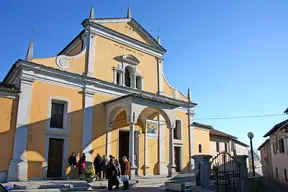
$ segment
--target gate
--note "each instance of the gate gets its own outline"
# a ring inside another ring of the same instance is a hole
[[[240,172],[240,166],[239,162],[235,161],[233,156],[232,156],[228,153],[224,151],[216,155],[210,162],[211,170],[210,179],[213,185],[216,192],[239,192],[241,191]]]

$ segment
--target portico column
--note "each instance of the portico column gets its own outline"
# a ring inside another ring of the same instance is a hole
[[[176,170],[174,169],[176,168],[174,160],[174,132],[174,128],[170,127],[169,130],[169,159],[168,172],[168,176],[171,177],[175,174]]]
[[[149,159],[148,155],[149,153],[148,148],[148,144],[147,131],[145,131],[145,158],[144,156],[145,160],[145,172],[144,173],[146,177],[148,174],[148,169],[150,168],[148,159]]]
[[[159,129],[158,135],[159,133],[158,140],[159,144],[158,148],[159,152],[159,174],[162,175],[166,175],[168,174],[167,169],[167,162],[165,156],[166,158],[165,141],[165,129],[164,124],[165,120],[162,115],[159,115],[158,125]]]
[[[129,147],[129,159],[131,167],[130,172],[130,180],[134,180],[135,178],[135,171],[137,167],[135,166],[134,159],[135,150],[134,147],[134,124],[135,126],[134,122],[130,122],[130,131],[129,138],[130,136]]]
[[[20,88],[21,92],[19,98],[17,117],[16,127],[14,139],[13,157],[12,158],[9,165],[8,176],[7,181],[22,181],[27,180],[27,175],[28,167],[26,158],[27,142],[28,132],[28,128],[30,112],[30,107],[32,91],[32,86],[33,80],[29,79],[25,79],[22,75],[20,83]]]

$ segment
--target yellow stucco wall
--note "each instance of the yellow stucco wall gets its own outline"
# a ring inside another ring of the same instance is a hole
[[[171,87],[167,81],[168,80],[163,77],[165,76],[162,76],[163,87],[163,91],[165,96],[172,97],[173,99],[173,87]],[[184,101],[188,102],[188,100],[186,96],[178,90],[179,91],[179,95],[178,99]]]
[[[14,139],[15,129],[16,125],[17,107],[17,101],[16,99],[6,98],[0,97],[0,120],[1,124],[0,129],[0,140],[1,152],[0,171],[8,171],[9,163],[12,158],[13,153]]]
[[[210,150],[210,132],[209,130],[195,127],[194,130],[194,154],[196,155],[200,154],[198,146],[200,143],[202,146],[202,152],[201,154],[206,154],[210,155],[211,151]]]
[[[182,124],[181,123],[182,133],[182,141],[178,143],[182,146],[182,163],[181,161],[182,166],[182,168],[181,166],[182,171],[186,171],[189,169],[187,168],[189,161],[189,140],[188,123],[188,117],[186,113],[188,113],[185,111],[176,111],[176,117],[181,120]],[[177,144],[178,142],[176,141],[173,143]]]
[[[49,96],[53,96],[62,97],[71,100],[70,125],[70,131],[68,139],[68,148],[67,155],[70,155],[73,151],[77,154],[81,153],[82,147],[83,120],[82,101],[82,96],[78,90],[73,89],[41,82],[36,81],[33,83],[32,90],[31,106],[30,115],[30,120],[28,132],[27,155],[26,157],[28,162],[28,178],[39,178],[43,177],[44,171],[45,150],[46,140],[46,126],[48,111]],[[68,168],[66,171],[69,172]]]
[[[107,23],[103,24],[100,24],[108,28],[113,30],[130,37],[147,44],[149,44],[149,41],[134,27],[129,23]]]
[[[86,53],[84,53],[84,54],[80,56],[73,59],[69,59],[68,61],[69,65],[68,66],[65,70],[73,73],[82,74],[85,72],[85,67]],[[49,67],[50,67],[54,68],[59,69],[59,68],[56,63],[56,58],[58,57],[51,57],[47,58],[34,58],[32,61],[32,62]]]
[[[156,93],[157,91],[157,61],[155,57],[139,51],[133,49],[112,41],[100,36],[96,36],[96,42],[95,65],[95,77],[104,81],[113,82],[114,74],[112,68],[117,67],[122,62],[117,61],[117,57],[119,57],[126,54],[130,54],[136,57],[141,63],[137,65],[137,69],[141,72],[139,73],[144,76],[144,90],[149,92]]]

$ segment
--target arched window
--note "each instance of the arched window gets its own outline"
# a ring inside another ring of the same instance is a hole
[[[130,87],[131,87],[131,74],[129,69],[128,68],[127,66],[125,69],[125,86]]]

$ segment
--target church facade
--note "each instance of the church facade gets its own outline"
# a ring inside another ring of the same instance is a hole
[[[171,176],[176,172],[190,171],[193,164],[191,156],[198,153],[199,141],[209,154],[209,140],[207,130],[197,129],[190,125],[193,120],[195,103],[191,102],[188,95],[186,96],[170,85],[165,78],[163,71],[163,56],[166,51],[160,44],[160,39],[155,40],[136,20],[131,17],[130,9],[126,18],[95,18],[93,7],[89,17],[82,22],[83,30],[56,56],[48,58],[33,58],[33,41],[31,41],[25,60],[19,60],[13,65],[0,86],[1,123],[0,138],[1,153],[6,155],[1,157],[0,168],[0,179],[9,181],[45,178],[50,177],[55,178],[64,177],[70,172],[67,160],[71,153],[75,151],[78,160],[81,154],[86,153],[86,162],[92,162],[97,153],[108,156],[112,155],[118,159],[126,155],[130,162],[132,175],[167,175]]]

